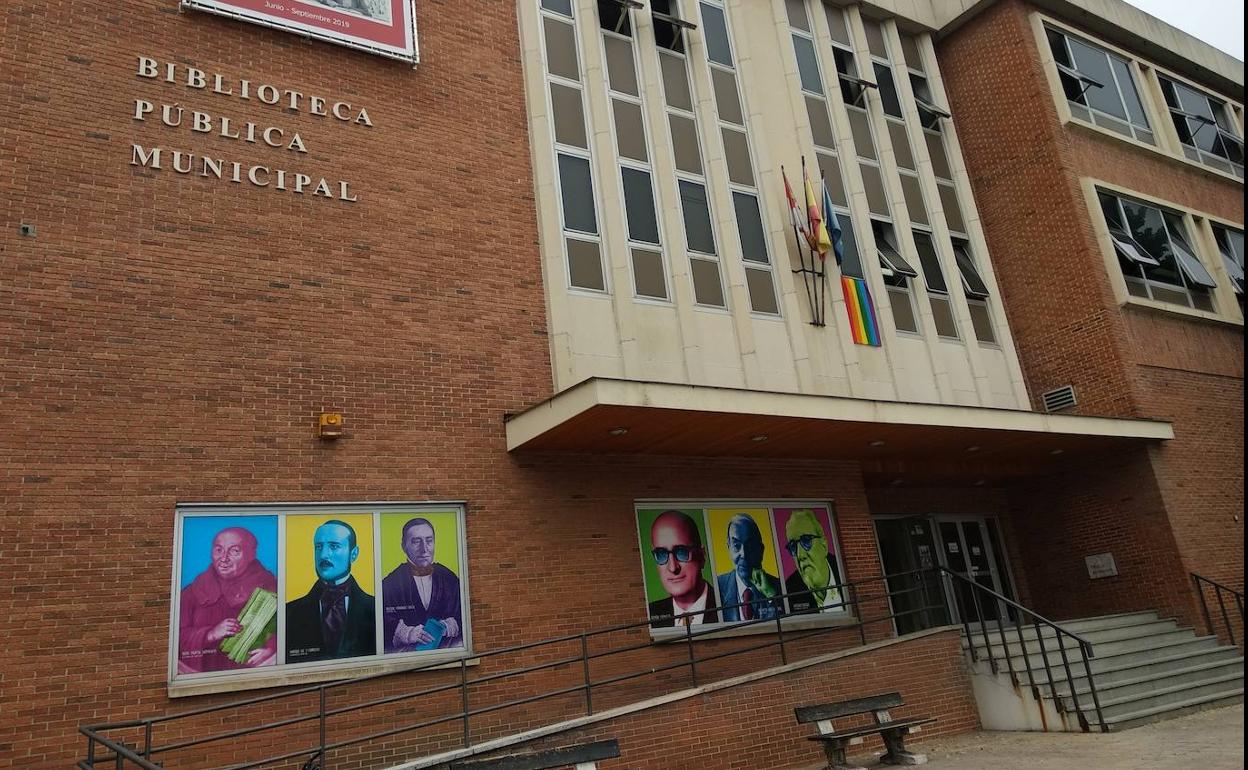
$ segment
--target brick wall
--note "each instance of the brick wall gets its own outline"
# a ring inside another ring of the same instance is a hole
[[[1078,126],[1061,125],[1028,16],[1036,8],[1019,0],[998,2],[939,44],[939,57],[974,190],[1025,375],[1033,395],[1063,384],[1075,385],[1079,399],[1078,413],[1170,420],[1177,438],[1153,452],[1068,469],[1061,485],[1043,483],[1014,490],[1013,528],[1026,534],[1025,564],[1034,601],[1059,615],[1153,607],[1193,620],[1193,591],[1182,587],[1190,570],[1212,573],[1243,587],[1243,328],[1117,305],[1079,180],[1091,177],[1232,221],[1244,221],[1243,186]],[[1083,555],[1113,551],[1124,574],[1108,581],[1087,582]]]
[[[613,738],[619,740],[622,758],[599,763],[603,769],[665,767],[716,770],[755,770],[763,768],[809,767],[823,760],[822,748],[805,738],[816,732],[814,726],[795,723],[793,708],[895,691],[901,692],[907,706],[893,711],[894,717],[937,716],[939,721],[923,728],[922,738],[966,732],[979,724],[957,632],[948,631],[936,635],[688,699],[542,739],[498,753],[502,754],[539,750]],[[866,751],[877,747],[870,743],[858,748]]]

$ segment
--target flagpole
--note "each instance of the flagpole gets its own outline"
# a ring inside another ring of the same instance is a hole
[[[812,312],[812,325],[818,325],[818,319],[815,315],[815,298],[813,293],[812,282],[807,280],[806,274],[807,272],[805,256],[802,243],[803,240],[799,234],[796,222],[791,222],[796,245],[798,247],[799,259],[801,266],[801,271],[793,271],[801,274],[803,283],[808,295],[808,300],[811,304]],[[786,186],[786,190],[789,188],[783,165],[781,166],[782,177],[785,181]],[[813,275],[813,265],[810,273]]]
[[[812,242],[807,242],[811,253],[812,275],[814,279],[814,294],[816,303],[814,313],[815,317],[814,324],[821,327],[826,326],[824,318],[824,302],[826,293],[820,291],[820,285],[826,275],[826,267],[822,265],[821,259]],[[809,189],[809,179],[806,167],[806,160],[803,154],[802,160],[803,180],[803,191],[805,195]],[[810,236],[815,239],[815,233]]]

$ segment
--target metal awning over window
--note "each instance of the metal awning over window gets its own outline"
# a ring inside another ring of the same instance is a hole
[[[895,247],[884,238],[877,236],[877,251],[882,269],[886,276],[901,275],[913,278],[917,277],[918,273],[898,252]]]

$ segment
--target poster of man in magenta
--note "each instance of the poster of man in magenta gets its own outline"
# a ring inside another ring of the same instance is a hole
[[[848,608],[843,601],[842,574],[835,547],[836,540],[829,508],[812,505],[811,507],[777,508],[773,511],[785,588],[788,599],[790,613],[815,612],[846,612]]]
[[[277,658],[277,516],[207,516],[184,518],[180,567],[177,656],[178,673],[185,674],[259,668],[274,665]]]
[[[412,0],[183,0],[183,6],[243,19],[270,26],[274,26],[340,44],[386,54],[394,57],[415,60],[416,48]]]

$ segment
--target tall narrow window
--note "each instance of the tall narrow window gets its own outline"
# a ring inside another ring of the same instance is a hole
[[[1244,304],[1245,282],[1245,244],[1243,231],[1219,225],[1213,225],[1213,231],[1225,269],[1231,282],[1242,312]]]
[[[1244,178],[1243,139],[1238,133],[1228,103],[1168,77],[1160,76],[1160,81],[1170,115],[1187,156],[1210,166]]]
[[[726,304],[722,275],[704,169],[698,122],[693,110],[693,98],[688,68],[689,64],[683,45],[676,47],[660,44],[658,53],[671,143],[676,165],[682,217],[695,303],[707,307],[725,308]],[[660,23],[670,23],[673,4],[652,0],[651,6],[657,28]],[[683,31],[687,25],[682,21],[676,28]]]
[[[916,229],[913,234],[923,273],[933,317],[933,323],[939,336],[949,338],[957,338],[958,334],[953,314],[949,291],[934,243],[930,234]]]
[[[726,159],[729,183],[751,310],[759,314],[778,315],[780,311],[777,285],[768,243],[767,230],[763,216],[737,74],[726,7],[718,0],[704,0],[699,3],[702,34],[706,42],[707,62],[711,74],[720,132]]]
[[[632,37],[631,7],[613,0],[601,0],[598,4],[619,164],[627,229],[628,250],[633,280],[634,297],[650,300],[670,300],[662,235],[657,214],[649,145],[644,117],[644,105],[640,80],[637,73],[635,49]]]
[[[1155,140],[1143,108],[1129,62],[1086,40],[1050,27],[1045,29],[1064,92],[1073,114],[1079,118],[1149,144],[1154,144]]]
[[[1105,191],[1099,191],[1098,197],[1129,293],[1138,297],[1210,311],[1214,309],[1212,291],[1216,286],[1216,282],[1200,260],[1192,247],[1182,215],[1153,205]]]
[[[988,303],[990,294],[987,284],[980,273],[971,252],[970,243],[964,238],[953,236],[952,241],[953,251],[958,268],[964,293],[968,303],[972,324],[977,340],[982,343],[995,344],[997,340]]]
[[[553,131],[557,178],[560,194],[560,211],[569,288],[600,292],[608,291],[607,273],[604,269],[591,155],[586,126],[581,69],[576,27],[572,20],[573,6],[571,0],[541,0],[541,15],[551,122]]]
[[[918,315],[914,303],[914,296],[910,281],[918,276],[918,272],[901,256],[892,226],[888,222],[872,219],[872,227],[882,274],[889,293],[895,328],[900,332],[919,333]]]

